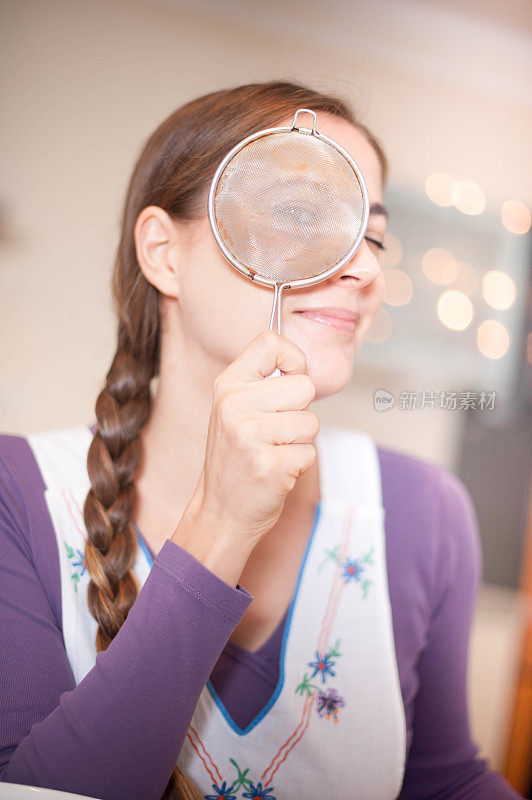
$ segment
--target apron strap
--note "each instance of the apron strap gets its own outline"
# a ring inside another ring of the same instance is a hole
[[[380,466],[376,444],[366,432],[347,429],[323,423],[314,441],[319,457],[320,479],[320,494],[329,502],[338,502],[361,506],[382,506],[382,490]]]
[[[27,438],[37,462],[47,489],[55,489],[68,488],[73,486],[90,485],[90,481],[87,470],[87,454],[93,435],[88,426],[79,426],[67,429],[47,431],[29,434]]]

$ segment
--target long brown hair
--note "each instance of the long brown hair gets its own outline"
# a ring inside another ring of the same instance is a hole
[[[124,622],[139,592],[139,586],[132,570],[138,545],[132,521],[135,499],[135,478],[141,459],[140,431],[149,418],[152,400],[150,382],[159,372],[161,332],[157,290],[144,276],[137,261],[134,237],[134,227],[139,214],[148,205],[160,206],[175,220],[192,220],[206,215],[205,192],[221,160],[231,148],[248,135],[281,122],[302,107],[335,115],[350,122],[363,132],[379,156],[384,183],[388,170],[386,157],[378,141],[354,114],[344,100],[288,82],[273,81],[245,85],[204,95],[185,104],[168,116],[148,138],[135,165],[126,194],[122,215],[121,231],[112,280],[114,306],[118,316],[117,347],[104,386],[96,401],[97,426],[88,452],[87,465],[91,484],[83,508],[87,536],[85,562],[91,578],[88,588],[88,606],[98,625],[96,647],[98,652],[106,649]],[[161,800],[201,800],[203,795],[176,765]]]

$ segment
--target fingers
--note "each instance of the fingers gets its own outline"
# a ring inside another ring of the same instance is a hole
[[[247,345],[239,356],[224,372],[228,373],[231,379],[245,381],[255,381],[269,376],[277,366],[285,374],[307,373],[307,360],[304,351],[288,338],[273,331],[267,330],[262,332]]]
[[[318,417],[310,411],[304,410],[300,411],[285,411],[276,413],[258,412],[241,422],[240,425],[244,432],[243,436],[251,442],[261,442],[273,445],[311,443],[320,430],[320,423]]]

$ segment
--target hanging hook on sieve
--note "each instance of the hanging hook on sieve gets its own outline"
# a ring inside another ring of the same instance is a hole
[[[297,130],[301,133],[305,133],[313,135],[317,135],[316,127],[317,121],[317,117],[315,112],[309,109],[298,109],[295,113],[292,125],[290,131]],[[310,113],[313,117],[313,125],[312,129],[297,127],[296,126],[297,115],[301,113]]]

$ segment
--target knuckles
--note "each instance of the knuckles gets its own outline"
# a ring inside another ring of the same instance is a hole
[[[290,477],[281,485],[281,490],[283,494],[287,494],[293,489],[295,484],[296,478],[292,476],[288,476]]]
[[[251,468],[255,477],[260,480],[266,480],[275,471],[275,461],[271,453],[266,449],[259,449],[252,455],[251,462]]]
[[[217,400],[224,394],[225,390],[225,377],[223,372],[220,372],[216,377],[213,383],[213,397]]]
[[[249,446],[257,441],[258,435],[256,422],[250,418],[245,418],[240,420],[234,431],[236,445],[242,449]]]
[[[296,355],[298,360],[297,367],[302,373],[306,373],[308,368],[306,353],[292,341],[282,334],[280,335],[275,331],[267,329],[261,332],[258,337],[260,344],[268,353],[270,357],[276,355],[278,352],[282,341],[285,347],[287,347]]]
[[[236,392],[230,391],[219,395],[216,402],[217,408],[217,413],[225,427],[231,427],[234,423],[236,416],[236,410],[237,406],[236,401]]]
[[[309,412],[309,424],[311,428],[311,436],[314,437],[319,433],[320,427],[320,420],[313,412]]]

